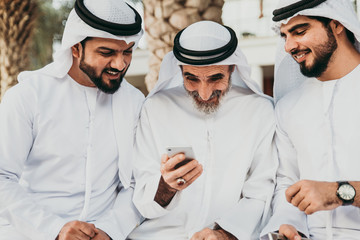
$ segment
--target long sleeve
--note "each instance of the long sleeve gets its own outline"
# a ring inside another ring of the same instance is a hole
[[[127,189],[120,187],[120,192],[119,192],[115,203],[112,209],[108,210],[106,214],[105,214],[96,221],[94,223],[96,227],[101,229],[109,235],[112,239],[117,240],[126,239],[129,233],[142,222],[143,218],[134,205],[132,201],[133,194],[134,182],[133,182],[131,187]]]
[[[273,207],[273,215],[267,225],[263,230],[261,236],[266,235],[268,232],[277,231],[282,224],[289,224],[294,226],[299,231],[308,236],[307,222],[306,215],[291,204],[286,201],[285,192],[287,188],[298,181],[300,176],[297,161],[297,154],[295,149],[285,131],[281,129],[282,123],[279,112],[280,110],[278,105],[276,111],[277,127],[275,140],[278,151],[280,164],[277,173],[277,185],[274,196],[272,205]]]
[[[160,160],[161,156],[158,154],[156,142],[153,137],[151,125],[148,118],[146,104],[145,105],[142,111],[140,121],[137,130],[135,147],[137,156],[135,158],[134,174],[136,181],[136,185],[134,195],[134,203],[144,217],[149,218],[154,218],[162,216],[168,213],[169,210],[178,202],[180,193],[176,193],[170,204],[165,208],[159,205],[154,199],[158,186],[161,175],[160,170]]]
[[[0,106],[0,203],[0,217],[5,219],[20,232],[32,239],[54,239],[66,221],[60,217],[51,213],[44,208],[39,206],[28,194],[19,183],[27,157],[31,149],[34,140],[33,121],[36,108],[36,97],[31,90],[20,86],[16,86],[7,91]]]
[[[254,157],[250,166],[247,178],[244,183],[241,200],[218,220],[216,221],[222,228],[231,233],[239,239],[258,239],[261,229],[269,217],[271,201],[275,185],[275,177],[278,164],[277,156],[274,142],[273,141],[275,127],[274,121],[268,120],[272,124],[268,126],[262,139],[254,154]]]

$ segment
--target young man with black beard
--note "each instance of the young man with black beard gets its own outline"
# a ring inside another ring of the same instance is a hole
[[[277,129],[276,134],[276,142],[279,154],[280,164],[277,174],[277,185],[273,203],[274,213],[268,225],[263,231],[264,237],[268,232],[277,230],[291,240],[298,240],[302,234],[314,240],[360,239],[360,173],[360,149],[358,145],[360,138],[360,65],[359,41],[360,37],[360,24],[349,0],[321,0],[305,1],[281,0],[278,9],[274,11],[275,29],[279,31],[283,39],[284,49],[289,55],[283,55],[279,52],[275,68],[275,88]]]
[[[191,25],[178,33],[175,38],[173,51],[165,56],[160,70],[158,83],[145,100],[136,134],[136,157],[134,163],[134,173],[136,184],[134,195],[134,203],[146,220],[129,235],[129,239],[138,240],[170,239],[179,240],[211,240],[258,239],[260,232],[269,215],[269,209],[274,187],[274,179],[277,166],[277,161],[273,139],[275,124],[271,97],[265,96],[250,77],[250,68],[237,43],[236,35],[232,29],[211,21],[201,21]],[[195,154],[189,163],[183,164],[186,156],[181,152],[165,155],[167,147],[186,147],[191,146]]]
[[[132,162],[135,127],[144,96],[125,80],[124,76],[130,64],[133,50],[142,36],[141,17],[135,10],[121,0],[114,1],[104,0],[77,0],[68,18],[64,32],[61,47],[57,52],[52,63],[37,71],[23,72],[19,75],[19,83],[7,91],[1,104],[0,115],[0,238],[4,240],[50,240],[95,239],[93,240],[125,239],[129,232],[143,220],[132,202],[134,182],[132,178]]]

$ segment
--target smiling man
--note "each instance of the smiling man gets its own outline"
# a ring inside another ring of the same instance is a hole
[[[134,175],[137,182],[134,195],[134,203],[146,219],[143,223],[129,235],[129,239],[146,239],[151,240],[172,239],[176,240],[225,239],[258,239],[260,230],[266,220],[274,185],[274,180],[277,162],[272,141],[275,129],[272,100],[259,90],[257,85],[249,78],[250,68],[244,56],[237,45],[237,39],[233,30],[208,20],[192,24],[175,36],[173,51],[166,55],[161,66],[158,83],[148,96],[143,107],[136,137],[136,153]],[[173,156],[163,155],[168,147],[185,147],[191,145],[196,158],[180,166],[185,158],[184,154],[180,153]]]
[[[54,62],[39,70],[30,72],[24,72],[19,75],[19,83],[7,92],[1,104],[0,113],[0,238],[6,240],[46,240],[55,239],[59,240],[86,239],[107,240],[111,238],[115,240],[125,239],[128,234],[142,219],[132,202],[133,185],[131,160],[133,152],[134,132],[143,97],[139,91],[126,82],[124,76],[130,65],[132,54],[142,34],[141,19],[137,12],[121,0],[77,0],[67,20],[60,50],[56,53]]]
[[[275,28],[283,39],[285,53],[279,52],[275,69],[275,87],[277,128],[276,139],[280,162],[277,178],[277,185],[273,203],[274,214],[263,233],[278,230],[289,239],[300,239],[300,235],[304,234],[314,240],[360,239],[360,175],[358,170],[360,166],[360,151],[358,145],[360,138],[360,110],[359,106],[360,100],[360,55],[359,51],[360,25],[350,0],[305,0],[301,1],[281,0],[278,9],[274,11]]]

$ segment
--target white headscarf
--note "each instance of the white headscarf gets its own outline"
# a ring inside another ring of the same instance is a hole
[[[190,50],[199,51],[205,51],[207,50],[216,49],[225,45],[230,41],[230,33],[225,27],[217,23],[210,21],[200,21],[188,26],[182,33],[179,40],[182,47]],[[237,47],[234,53],[226,59],[219,62],[207,65],[203,65],[201,66],[222,65],[235,65],[235,69],[231,76],[232,85],[250,89],[255,93],[271,100],[271,98],[263,93],[257,84],[250,77],[250,67],[247,62],[245,55],[241,51],[239,47]],[[149,97],[160,91],[183,85],[183,79],[181,69],[179,65],[188,65],[188,64],[178,61],[174,55],[173,51],[170,51],[164,58],[161,65],[158,82],[148,96]]]
[[[359,51],[360,33],[360,23],[350,0],[326,0],[326,1],[313,8],[303,10],[293,15],[293,16],[275,23],[273,28],[278,34],[280,31],[281,24],[285,24],[292,18],[299,15],[310,16],[318,16],[336,20],[340,22],[341,24],[355,35],[356,41],[355,46]],[[307,77],[301,74],[299,65],[289,54],[285,52],[284,47],[285,42],[282,38],[279,43],[276,56],[275,67],[274,96],[275,102],[276,102],[286,94],[299,86]],[[280,0],[276,9],[292,4],[299,0]]]
[[[61,78],[65,76],[69,71],[73,61],[71,47],[88,37],[111,38],[109,39],[123,40],[128,44],[131,42],[135,42],[134,49],[136,48],[140,39],[143,34],[143,29],[135,35],[127,36],[116,36],[112,34],[92,27],[87,24],[79,17],[74,9],[72,9],[67,20],[63,34],[61,47],[55,54],[53,63],[50,64],[39,70],[43,73],[54,77]],[[91,13],[100,18],[109,22],[120,24],[130,24],[135,23],[135,12],[122,0],[84,0],[84,4]],[[27,71],[21,73],[19,76],[19,81],[28,77],[31,72]]]

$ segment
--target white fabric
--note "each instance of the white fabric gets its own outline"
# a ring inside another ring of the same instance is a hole
[[[228,30],[217,23],[210,21],[202,21],[190,26],[185,29],[181,35],[179,41],[181,46],[186,49],[199,51],[203,51],[216,49],[222,47],[227,44],[231,40],[231,36]],[[204,34],[204,28],[207,28],[206,34]]]
[[[63,225],[72,220],[79,220],[91,222],[106,232],[114,239],[123,239],[140,222],[140,216],[131,201],[133,189],[133,183],[125,181],[128,185],[126,190],[118,174],[120,168],[126,166],[121,171],[128,172],[131,178],[132,167],[131,163],[134,133],[139,111],[143,100],[142,94],[124,80],[118,92],[110,96],[94,88],[81,86],[67,75],[63,78],[53,78],[38,72],[7,91],[0,106],[0,238],[5,240],[10,239],[22,240],[21,233],[29,239],[44,240],[55,239]],[[118,107],[125,109],[127,113],[119,112]]]
[[[207,116],[197,110],[183,86],[178,87],[159,92],[146,100],[142,112],[136,138],[136,150],[138,154],[135,161],[134,173],[136,184],[134,195],[134,203],[144,217],[149,219],[144,222],[129,235],[129,239],[150,239],[165,240],[170,238],[176,240],[190,239],[194,233],[206,227],[213,227],[215,222],[240,239],[258,239],[261,226],[267,218],[274,185],[274,178],[277,167],[277,160],[272,142],[274,130],[274,119],[272,102],[254,93],[250,90],[234,86],[224,98],[217,113]],[[186,146],[193,147],[196,158],[203,166],[204,172],[191,186],[176,194],[167,208],[163,208],[154,201],[160,177],[160,159],[167,146]]]
[[[360,239],[360,208],[352,206],[339,207],[332,211],[320,211],[308,216],[301,212],[286,201],[284,191],[291,185],[301,179],[332,182],[341,180],[354,181],[360,181],[359,173],[360,163],[358,159],[360,155],[360,149],[358,145],[360,138],[360,130],[359,125],[360,117],[359,98],[360,84],[360,65],[351,72],[342,78],[331,83],[321,82],[314,78],[306,79],[301,86],[281,99],[276,106],[276,116],[278,124],[276,141],[279,155],[280,163],[277,180],[277,187],[274,199],[274,214],[269,223],[263,232],[265,234],[270,231],[278,230],[280,225],[286,223],[294,225],[297,229],[305,234],[309,233],[311,239],[332,239],[336,240],[349,239]],[[329,87],[329,84],[335,85]],[[327,95],[331,95],[330,99]]]
[[[197,110],[184,88],[180,67],[172,52],[167,54],[162,63],[157,84],[149,94],[143,107],[136,139],[136,153],[134,175],[137,183],[134,195],[134,203],[145,218],[150,218],[128,235],[130,239],[170,239],[178,240],[188,239],[196,232],[206,227],[213,227],[215,222],[240,239],[258,239],[260,230],[267,218],[274,186],[274,177],[277,166],[277,160],[272,142],[274,130],[272,98],[264,95],[256,84],[250,78],[250,68],[239,47],[233,55],[221,62],[212,65],[233,65],[237,66],[231,77],[232,87],[230,91],[221,102],[217,112],[207,116]],[[194,149],[196,158],[204,166],[202,176],[186,189],[177,193],[167,207],[163,208],[154,201],[160,177],[160,159],[167,146],[190,146]],[[205,26],[200,22],[192,25],[188,29],[201,24],[203,28],[198,28],[201,34],[207,35],[207,42],[216,41],[218,37],[211,27],[213,23]],[[191,41],[191,36],[184,31],[184,39]]]
[[[127,5],[124,1],[114,0],[103,1],[95,0],[84,0],[84,6],[93,14],[98,17],[102,19],[106,19],[106,21],[119,24],[131,24],[135,23],[135,16],[136,16],[133,10],[127,6]]]
[[[326,0],[326,1],[313,8],[303,10],[295,14],[293,17],[298,15],[311,16],[320,16],[337,20],[346,27],[349,31],[353,32],[356,38],[356,42],[355,46],[360,50],[360,23],[354,10],[353,3],[349,0]],[[282,38],[279,43],[276,56],[275,67],[274,96],[276,102],[289,92],[299,87],[306,78],[301,74],[298,63],[284,50],[284,44],[285,42]],[[279,33],[281,24],[286,24],[292,17],[290,18],[274,23],[274,30]],[[294,0],[280,0],[277,8],[283,7],[291,4],[295,2]]]

